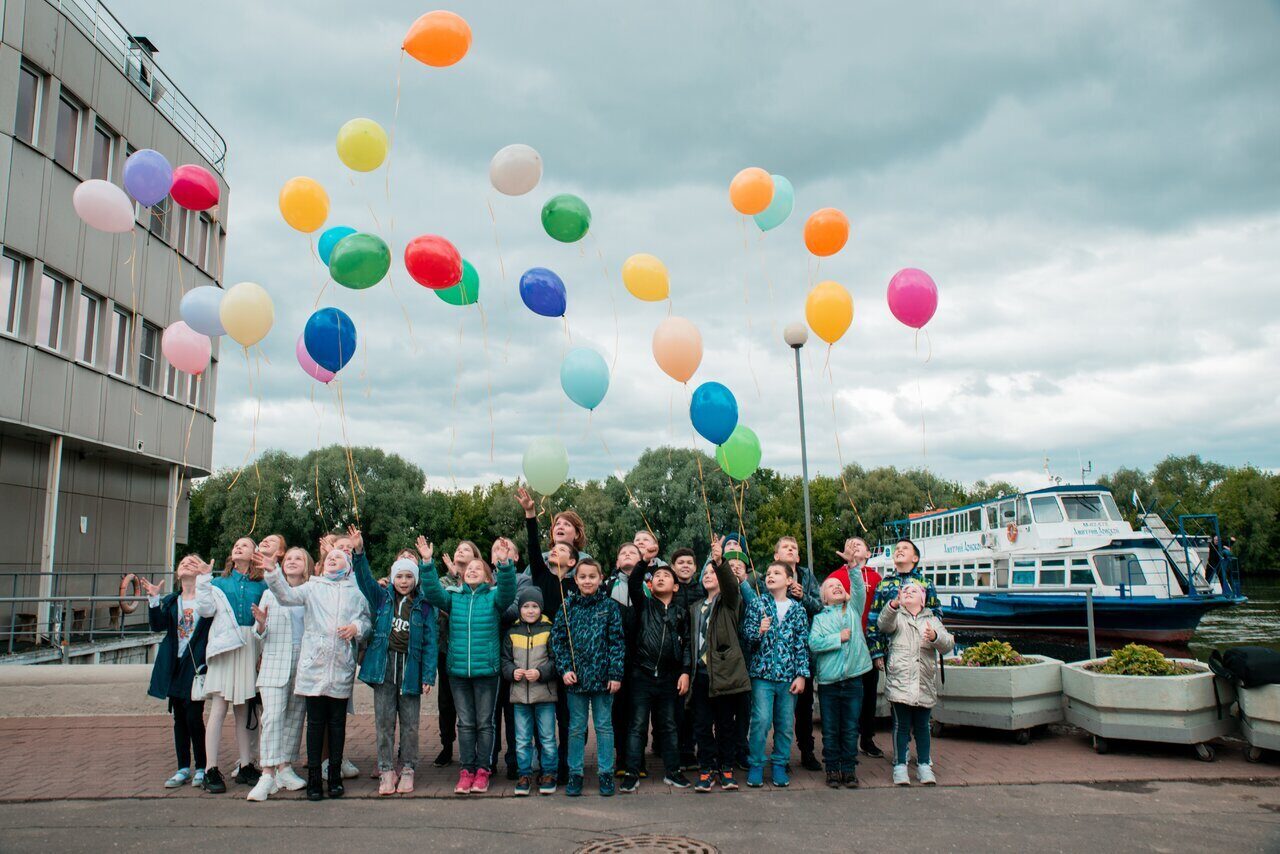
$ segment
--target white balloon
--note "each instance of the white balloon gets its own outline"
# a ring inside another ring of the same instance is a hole
[[[490,177],[493,187],[503,194],[514,196],[526,194],[537,186],[542,176],[542,159],[538,152],[530,146],[522,144],[512,144],[501,149],[492,158],[490,166]]]
[[[220,309],[224,291],[217,286],[198,286],[184,295],[180,303],[180,315],[187,325],[197,332],[210,337],[223,336],[226,331],[221,322]]]
[[[82,220],[95,229],[110,233],[126,233],[132,231],[135,223],[133,203],[123,189],[107,181],[99,179],[90,179],[80,184],[73,193],[73,207]]]

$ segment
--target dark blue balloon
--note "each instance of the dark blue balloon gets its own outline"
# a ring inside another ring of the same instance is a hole
[[[560,277],[551,270],[539,266],[528,270],[521,277],[519,287],[521,297],[526,306],[537,314],[549,317],[559,317],[564,315],[567,303],[565,286]]]
[[[735,397],[728,388],[717,382],[706,382],[699,386],[693,393],[690,406],[690,417],[695,430],[710,442],[718,446],[728,440],[738,423],[738,407]]]
[[[315,311],[308,320],[304,330],[304,345],[308,353],[316,363],[327,370],[335,373],[341,370],[354,354],[357,342],[356,329],[350,317],[338,308],[327,307]]]

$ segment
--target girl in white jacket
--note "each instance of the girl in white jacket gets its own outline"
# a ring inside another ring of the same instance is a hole
[[[308,799],[315,801],[323,799],[321,764],[326,732],[328,737],[329,758],[328,796],[334,798],[344,794],[341,769],[345,736],[347,703],[352,694],[356,670],[355,644],[369,634],[371,627],[370,613],[366,599],[353,580],[351,559],[343,550],[333,549],[325,556],[322,574],[297,587],[290,587],[278,569],[268,572],[265,577],[268,586],[280,605],[304,605],[304,627],[295,679],[295,692],[307,698]]]

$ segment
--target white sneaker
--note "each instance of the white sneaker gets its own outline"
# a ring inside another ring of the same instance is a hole
[[[277,770],[275,777],[278,786],[290,791],[298,791],[306,787],[306,781],[293,770],[291,766],[285,766]]]
[[[165,788],[178,788],[184,785],[191,777],[191,772],[189,768],[181,768],[172,776],[164,782]]]
[[[936,785],[936,779],[930,762],[916,765],[917,778],[920,784],[929,786]]]
[[[246,798],[250,801],[266,801],[270,795],[277,794],[280,788],[273,774],[263,773]]]
[[[341,767],[342,775],[344,779],[351,779],[359,777],[359,770],[357,766],[348,759],[344,757]]]
[[[907,764],[893,765],[892,781],[894,785],[901,786],[909,786],[910,782]]]
[[[197,769],[192,777],[191,783],[193,787],[199,788],[202,787],[205,779],[205,769]]]

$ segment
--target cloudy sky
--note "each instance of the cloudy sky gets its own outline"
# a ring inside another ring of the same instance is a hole
[[[231,193],[225,282],[258,281],[272,293],[277,317],[253,391],[239,349],[224,349],[217,400],[216,466],[238,466],[256,433],[257,446],[300,452],[343,439],[335,395],[298,370],[292,348],[326,277],[304,238],[281,221],[276,196],[285,179],[308,174],[329,188],[332,223],[381,233],[393,246],[392,280],[360,293],[329,284],[321,303],[342,307],[358,324],[362,350],[342,374],[347,439],[408,456],[441,488],[516,476],[531,437],[560,435],[579,479],[628,468],[647,445],[693,445],[685,390],[656,368],[651,333],[670,310],[699,324],[706,352],[695,381],[720,380],[736,393],[743,421],[761,436],[765,465],[798,472],[800,460],[792,355],[780,339],[783,324],[801,317],[809,284],[831,278],[849,288],[857,306],[852,329],[830,352],[816,338],[803,350],[811,468],[832,474],[843,461],[929,468],[946,477],[1044,483],[1045,472],[1078,479],[1080,458],[1101,472],[1191,452],[1229,463],[1280,467],[1280,292],[1280,8],[1274,3],[988,3],[981,6],[873,3],[455,3],[475,32],[472,50],[459,66],[438,71],[399,57],[405,28],[430,6],[225,0],[212,13],[160,0],[113,0],[116,15],[160,46],[159,61],[228,140]],[[451,307],[408,279],[398,259],[406,240],[424,232],[446,235],[480,271],[483,311]],[[766,236],[730,208],[726,187],[737,170],[755,164],[796,185],[796,213]],[[364,115],[392,128],[398,73],[400,97],[388,196],[385,172],[351,174],[336,157],[333,137],[345,120]],[[616,361],[608,397],[590,419],[560,391],[559,364],[570,338]],[[919,341],[887,312],[885,285],[904,266],[929,270],[942,292],[938,314]],[[501,197],[487,181],[490,156],[513,141],[537,147],[546,162],[542,184],[526,197]],[[593,209],[592,233],[579,245],[557,244],[540,229],[540,205],[557,192],[579,193]],[[532,265],[554,268],[568,285],[568,325],[531,314],[518,300],[518,276]],[[854,226],[847,248],[815,269],[800,237],[805,216],[827,205],[845,210]],[[638,303],[621,287],[620,263],[636,251],[659,255],[672,273],[672,303]]]

